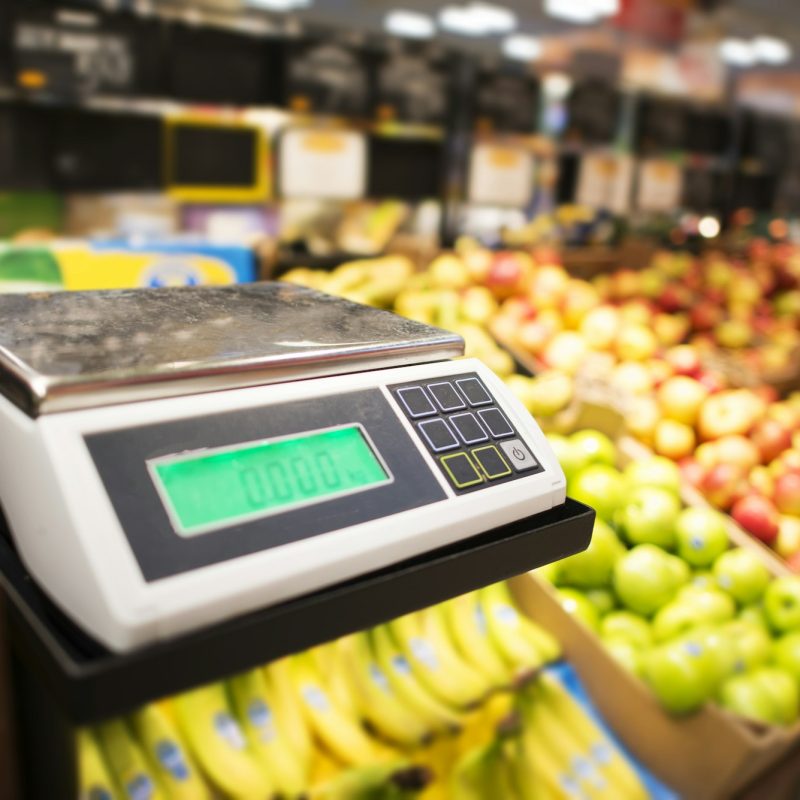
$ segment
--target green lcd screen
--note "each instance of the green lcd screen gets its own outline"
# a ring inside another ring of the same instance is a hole
[[[372,449],[360,425],[352,425],[211,450],[170,456],[149,462],[149,468],[177,532],[185,536],[191,536],[300,506],[363,490],[392,480]]]

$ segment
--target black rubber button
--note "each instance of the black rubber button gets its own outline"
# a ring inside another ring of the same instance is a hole
[[[478,415],[491,435],[495,438],[502,438],[508,436],[513,435],[514,431],[512,427],[506,418],[500,410],[496,408],[491,408],[478,411]]]
[[[418,418],[431,415],[436,413],[436,409],[422,387],[417,386],[400,389],[396,392],[400,399],[408,414],[412,418]]]
[[[448,425],[443,419],[434,419],[428,421],[419,423],[418,427],[420,432],[431,450],[435,452],[440,452],[458,447],[458,441]]]
[[[467,399],[472,407],[486,405],[492,403],[492,397],[478,378],[474,377],[458,379],[456,383],[458,387]]]
[[[428,384],[427,389],[434,398],[441,410],[446,412],[458,410],[466,408],[466,404],[451,383],[447,382]]]

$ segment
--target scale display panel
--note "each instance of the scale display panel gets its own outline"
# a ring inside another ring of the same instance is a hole
[[[477,360],[457,358],[464,343],[454,335],[383,312],[286,284],[0,297],[0,313],[15,323],[0,332],[0,437],[19,458],[0,458],[0,498],[23,563],[50,598],[88,633],[110,649],[123,651],[190,631],[366,574],[564,503],[565,478],[539,427],[498,377]],[[110,342],[127,342],[128,352],[108,352]]]

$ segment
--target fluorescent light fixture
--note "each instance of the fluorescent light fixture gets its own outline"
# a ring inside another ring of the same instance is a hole
[[[698,221],[698,231],[702,237],[709,239],[715,238],[719,235],[721,228],[720,222],[716,217],[710,216],[705,216]]]
[[[313,0],[246,0],[247,5],[268,11],[283,13],[293,11],[302,8],[308,8],[311,4]]]
[[[523,61],[532,61],[537,59],[541,54],[542,46],[539,39],[532,36],[520,34],[515,34],[504,39],[502,43],[502,52],[508,58]]]
[[[385,18],[384,27],[388,32],[398,36],[415,39],[427,39],[433,37],[435,30],[435,24],[432,18],[422,13],[400,9],[392,10]]]
[[[792,50],[789,44],[780,38],[768,36],[757,36],[752,43],[752,47],[758,60],[764,63],[772,65],[781,65],[790,61],[792,57]]]
[[[722,60],[729,65],[739,67],[749,67],[755,65],[757,58],[754,46],[746,40],[738,38],[727,38],[720,43],[719,48],[719,53]]]
[[[618,14],[620,10],[620,0],[592,0],[592,4],[595,9],[597,14],[603,16],[614,16]]]
[[[543,78],[542,85],[545,94],[550,98],[556,100],[563,100],[569,93],[572,87],[573,83],[572,79],[567,74],[560,72],[553,72],[548,74]]]
[[[439,13],[438,20],[442,29],[448,32],[460,35],[474,37],[507,33],[517,28],[517,17],[513,12],[501,6],[480,2],[473,2],[467,5],[460,6],[454,5],[445,6]]]
[[[544,7],[545,13],[555,18],[565,21],[577,24],[593,23],[597,21],[601,15],[594,0],[545,0]]]

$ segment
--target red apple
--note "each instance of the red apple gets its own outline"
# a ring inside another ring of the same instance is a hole
[[[692,377],[697,377],[702,369],[701,361],[698,352],[690,345],[678,345],[668,349],[664,355],[664,359],[671,364],[676,375],[682,375]]]
[[[746,493],[747,487],[745,479],[746,473],[741,467],[732,464],[720,463],[708,470],[701,483],[699,488],[711,504],[720,509],[727,510]]]
[[[499,298],[506,297],[521,292],[532,267],[532,262],[529,256],[522,253],[502,251],[495,254],[485,279],[486,286]]]
[[[659,306],[666,312],[675,312],[687,309],[692,305],[692,293],[684,286],[674,283],[666,286],[657,299]]]
[[[776,479],[773,497],[777,508],[782,514],[800,516],[800,473],[791,471],[783,474]]]
[[[690,456],[681,460],[678,465],[683,479],[693,486],[698,487],[701,483],[706,474],[707,469],[694,458]]]
[[[791,433],[785,426],[775,419],[768,417],[757,422],[751,433],[751,439],[753,443],[759,450],[762,463],[767,463],[773,460],[784,451],[790,449],[792,440]]]
[[[757,495],[749,495],[738,500],[731,509],[731,515],[738,524],[756,538],[768,544],[774,542],[778,535],[780,519],[778,512],[774,504],[767,498]]]
[[[689,312],[691,324],[694,329],[700,331],[707,331],[712,329],[721,322],[723,313],[719,306],[706,301],[702,301],[692,306]]]
[[[713,394],[720,392],[728,388],[728,384],[725,377],[715,372],[706,371],[708,372],[703,372],[698,376],[698,380]]]

